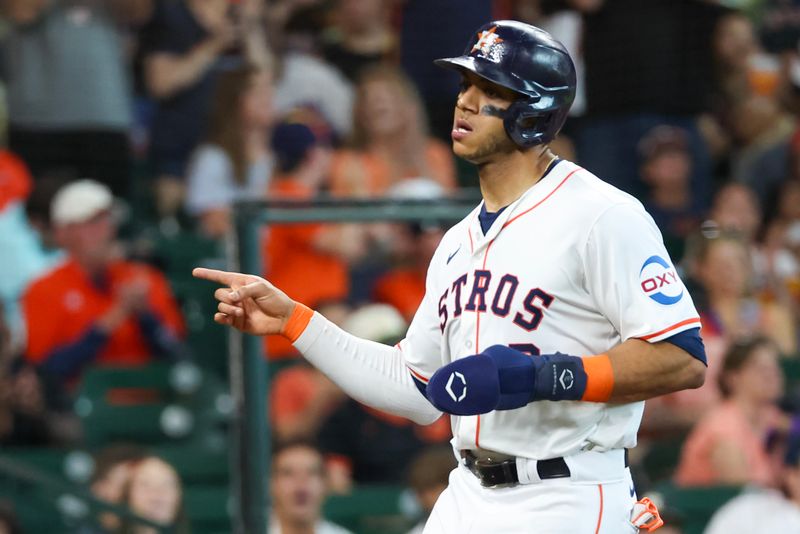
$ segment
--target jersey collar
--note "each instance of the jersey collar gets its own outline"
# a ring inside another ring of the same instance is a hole
[[[535,211],[533,208],[544,201],[549,199],[571,174],[580,167],[567,160],[559,160],[558,164],[551,167],[544,176],[521,195],[518,199],[502,210],[484,236],[479,219],[480,212],[485,209],[483,200],[471,214],[469,228],[472,245],[472,252],[474,253],[489,245],[509,223],[520,215],[530,216],[530,212]]]

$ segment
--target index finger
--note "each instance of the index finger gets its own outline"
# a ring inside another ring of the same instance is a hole
[[[192,275],[197,278],[204,279],[224,285],[231,286],[241,274],[224,271],[204,268],[193,268]]]

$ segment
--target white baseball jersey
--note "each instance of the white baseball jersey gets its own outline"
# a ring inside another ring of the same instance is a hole
[[[531,354],[563,353],[582,356],[603,353],[631,337],[654,342],[700,325],[699,316],[664,247],[659,230],[638,200],[606,183],[571,162],[561,161],[541,180],[501,213],[484,236],[479,220],[480,206],[445,234],[431,262],[427,278],[426,295],[400,347],[411,374],[425,383],[437,369],[459,358],[475,354],[495,344],[508,345]],[[478,416],[452,416],[455,449],[479,447],[512,455],[540,459],[571,455],[582,450],[607,450],[635,446],[644,403],[612,404],[566,401],[537,401],[519,409],[493,412]],[[464,384],[453,384],[457,394],[462,396]]]

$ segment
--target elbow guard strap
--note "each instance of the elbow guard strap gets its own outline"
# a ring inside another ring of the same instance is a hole
[[[482,353],[457,360],[438,370],[431,378],[426,389],[427,398],[440,410],[457,415],[473,415],[496,410],[508,410],[522,407],[536,400],[606,402],[610,397],[613,387],[613,372],[609,358],[606,354],[583,358],[557,353],[532,357],[503,345],[493,345]]]
[[[487,349],[484,353],[493,359],[498,370],[501,398],[510,394],[517,395],[527,392],[531,393],[526,403],[539,400],[561,401],[565,400],[599,402],[605,402],[610,398],[614,383],[612,367],[608,355],[604,354],[584,358],[559,353],[542,355],[532,357],[502,345],[496,345]],[[520,372],[527,367],[528,372]],[[513,404],[519,404],[521,398]]]

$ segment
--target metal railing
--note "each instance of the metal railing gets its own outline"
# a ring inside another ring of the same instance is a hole
[[[316,223],[424,222],[435,221],[443,225],[460,220],[476,206],[480,199],[477,191],[466,191],[458,196],[432,200],[413,200],[379,199],[375,200],[318,198],[313,200],[290,202],[239,203],[235,208],[235,237],[228,250],[230,269],[257,275],[263,273],[261,257],[261,229],[264,225]],[[270,439],[267,421],[268,376],[264,349],[261,338],[233,333],[230,340],[230,370],[231,390],[235,401],[234,434],[235,446],[231,448],[238,471],[232,474],[237,505],[235,532],[250,534],[265,534],[267,522],[267,488]]]

